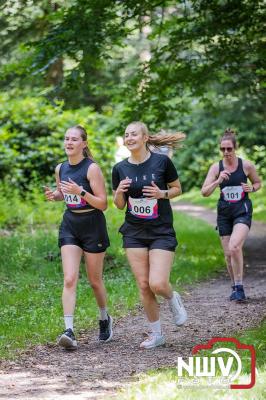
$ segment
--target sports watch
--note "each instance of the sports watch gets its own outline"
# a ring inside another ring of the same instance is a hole
[[[83,189],[82,189],[80,193],[80,196],[84,197],[85,196],[87,192]]]

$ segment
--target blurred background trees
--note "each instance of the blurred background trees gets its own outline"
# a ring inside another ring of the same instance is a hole
[[[54,1],[11,0],[0,2],[1,41],[0,46],[0,89],[1,93],[0,128],[1,143],[0,178],[17,182],[20,186],[25,187],[30,183],[52,179],[54,166],[63,159],[62,140],[67,127],[80,123],[88,129],[91,147],[104,170],[105,176],[109,179],[116,142],[115,137],[123,134],[125,126],[132,120],[143,120],[154,133],[162,128],[169,131],[182,130],[188,134],[185,147],[174,156],[185,190],[201,185],[209,164],[219,156],[217,140],[226,127],[230,126],[239,132],[240,154],[251,159],[258,165],[261,174],[265,176],[266,141],[263,127],[265,119],[264,100],[265,87],[264,78],[265,43],[263,33],[263,18],[265,14],[265,3],[260,0],[200,0],[196,1],[124,0],[80,0]]]

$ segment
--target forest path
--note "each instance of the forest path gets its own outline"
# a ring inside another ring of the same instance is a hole
[[[258,325],[266,315],[266,225],[254,222],[245,246],[245,288],[248,298],[247,302],[240,304],[227,300],[230,293],[230,282],[225,272],[214,279],[198,283],[186,288],[182,296],[189,316],[188,320],[183,327],[176,327],[171,320],[171,315],[165,301],[161,305],[162,325],[166,336],[167,344],[163,347],[147,351],[139,350],[139,344],[142,340],[146,324],[142,308],[139,307],[126,316],[115,321],[114,326],[114,337],[110,343],[102,344],[97,343],[97,330],[81,332],[78,337],[79,346],[77,352],[66,352],[54,344],[41,345],[27,351],[16,361],[1,361],[0,366],[0,399],[25,400],[41,399],[80,400],[108,398],[115,398],[118,390],[136,380],[135,374],[160,367],[175,367],[177,363],[177,356],[191,356],[191,350],[196,344],[205,343],[212,337],[228,336]],[[215,225],[215,213],[202,207],[184,203],[177,203],[172,206],[178,212],[184,212]]]

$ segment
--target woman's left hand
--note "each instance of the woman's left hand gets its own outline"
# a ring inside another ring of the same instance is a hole
[[[156,184],[152,181],[151,184],[151,186],[144,186],[142,190],[144,196],[148,197],[151,199],[158,199],[163,198],[163,193]]]
[[[81,191],[82,191],[82,187],[78,185],[70,178],[68,178],[69,180],[69,182],[65,181],[61,181],[60,183],[60,187],[61,191],[65,193],[70,194],[80,195]]]
[[[243,187],[244,192],[253,192],[253,186],[247,183],[241,183],[242,189]]]

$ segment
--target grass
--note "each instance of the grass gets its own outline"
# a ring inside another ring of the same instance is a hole
[[[187,201],[197,205],[200,205],[216,210],[216,206],[219,195],[219,188],[209,197],[203,197],[201,194],[199,189],[196,190],[193,190],[189,192],[182,195],[181,201]],[[266,186],[264,183],[264,187],[259,190],[258,192],[249,194],[253,204],[253,219],[256,221],[260,221],[266,223]]]
[[[35,229],[31,226],[23,225],[10,236],[2,237],[0,243],[0,285],[1,295],[0,302],[1,312],[0,357],[9,358],[17,357],[20,351],[30,346],[56,340],[57,335],[63,328],[61,296],[63,277],[61,269],[61,262],[57,245],[57,230],[56,225],[61,217],[59,206],[54,203],[49,205],[54,212],[51,226],[43,218],[41,227]],[[198,221],[184,215],[175,215],[175,223],[179,245],[171,276],[171,280],[174,286],[182,290],[183,286],[198,280],[207,278],[219,271],[223,266],[224,262],[217,235],[213,229],[203,222]],[[110,311],[115,317],[124,315],[129,310],[134,308],[139,302],[137,288],[121,246],[121,238],[117,231],[122,222],[124,213],[110,207],[106,215],[107,219],[111,244],[106,257],[104,278],[108,294]],[[90,328],[97,325],[98,313],[95,300],[91,289],[88,285],[84,268],[81,268],[77,294],[77,306],[75,316],[75,325],[77,330]],[[38,208],[45,218],[45,213],[39,203]]]
[[[63,278],[59,253],[57,246],[57,226],[61,218],[62,204],[54,203],[48,204],[39,198],[32,203],[23,204],[16,199],[17,206],[14,210],[13,220],[9,219],[8,213],[0,206],[4,222],[1,227],[10,228],[16,227],[11,236],[1,236],[0,247],[0,289],[1,293],[0,304],[1,310],[0,357],[10,359],[18,357],[20,352],[31,346],[55,341],[57,335],[63,328],[61,296]],[[259,373],[256,386],[250,390],[233,391],[225,389],[219,390],[178,388],[176,369],[163,369],[149,372],[138,377],[138,382],[128,387],[118,398],[132,400],[139,399],[205,399],[265,399],[266,366],[265,361],[266,321],[260,328],[246,332],[239,338],[242,343],[253,344],[257,351],[257,366]],[[179,243],[171,276],[172,284],[180,290],[187,284],[208,278],[225,267],[218,237],[213,228],[203,222],[182,214],[175,214],[175,226]],[[111,244],[105,263],[105,279],[109,300],[109,309],[114,316],[121,316],[139,304],[137,288],[121,246],[121,238],[117,231],[123,220],[123,212],[110,207],[106,214]],[[94,295],[88,285],[84,268],[81,268],[77,297],[77,305],[75,317],[75,323],[77,330],[96,327],[98,316]],[[192,201],[209,201],[208,206],[213,207],[216,201],[212,198],[202,198],[191,193],[183,196],[183,199]],[[260,197],[263,204],[265,191],[264,196]],[[24,207],[22,213],[20,207]]]
[[[196,388],[183,388],[179,385],[175,370],[155,371],[151,371],[150,373],[141,375],[137,384],[130,386],[115,398],[118,400],[181,400],[185,399],[194,400],[246,400],[254,399],[259,400],[265,400],[265,390],[266,368],[262,368],[259,373],[256,384],[253,388],[245,390],[243,389],[234,390],[230,389],[221,389],[208,387],[204,388],[194,387]]]
[[[147,373],[139,375],[137,383],[130,385],[119,394],[116,398],[119,400],[179,400],[188,399],[219,400],[248,399],[264,400],[266,397],[266,389],[265,385],[266,377],[266,321],[264,321],[261,326],[255,329],[249,330],[240,335],[231,335],[237,338],[241,343],[254,345],[256,352],[256,366],[257,370],[256,383],[254,387],[246,390],[242,389],[235,390],[224,388],[223,389],[208,387],[203,387],[199,388],[196,384],[191,381],[191,387],[182,387],[178,379],[176,368],[170,368],[158,370],[152,370]],[[244,365],[244,372],[243,377],[249,383],[249,378],[247,365]]]

